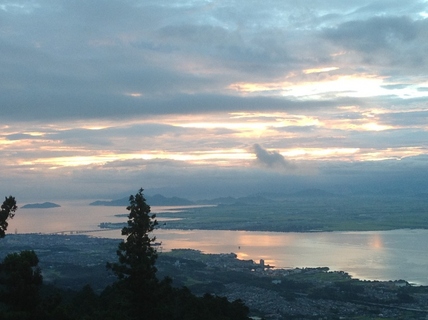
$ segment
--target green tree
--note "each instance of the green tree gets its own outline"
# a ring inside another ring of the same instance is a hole
[[[131,282],[139,285],[145,281],[156,279],[156,269],[155,264],[157,257],[156,249],[151,246],[156,238],[149,235],[158,223],[155,219],[156,215],[150,213],[150,207],[147,203],[143,195],[143,189],[140,189],[135,196],[131,195],[129,199],[130,205],[126,208],[129,212],[127,226],[122,229],[122,235],[126,236],[126,240],[119,244],[117,252],[119,263],[108,264],[108,268],[112,269],[119,279],[127,279]]]
[[[17,209],[16,201],[14,197],[10,196],[9,197],[5,197],[5,199],[2,205],[1,204],[0,219],[0,238],[4,238],[5,237],[5,233],[8,226],[8,224],[7,220],[14,217],[14,213]]]
[[[112,312],[120,312],[123,319],[140,319],[143,313],[147,319],[155,319],[157,301],[156,300],[156,294],[159,290],[159,282],[156,276],[156,269],[155,265],[157,258],[157,253],[152,244],[156,238],[150,235],[157,224],[156,215],[150,213],[150,207],[147,203],[143,195],[143,189],[141,188],[135,196],[131,195],[129,199],[127,226],[122,229],[122,235],[126,236],[125,240],[119,244],[117,252],[118,258],[118,263],[107,263],[107,267],[115,273],[119,280],[114,286],[114,290],[109,293],[109,290],[105,291],[111,302],[110,307]]]
[[[136,195],[129,198],[130,205],[126,208],[129,212],[127,226],[122,229],[122,235],[126,236],[125,240],[119,244],[117,254],[119,258],[117,263],[111,263],[107,265],[120,279],[112,286],[105,289],[101,296],[101,310],[97,313],[98,319],[127,319],[138,320],[143,319],[158,320],[169,319],[173,320],[214,319],[234,320],[247,319],[248,309],[240,300],[230,304],[226,298],[219,298],[208,295],[204,298],[196,297],[186,288],[179,289],[172,287],[172,280],[168,277],[160,281],[156,277],[156,268],[157,252],[152,245],[156,239],[150,235],[157,224],[156,215],[150,213],[150,208],[143,195],[143,189],[140,189]],[[94,314],[92,319],[96,319]]]

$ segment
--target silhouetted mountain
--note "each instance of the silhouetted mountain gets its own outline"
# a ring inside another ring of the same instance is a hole
[[[109,201],[105,201],[99,200],[91,203],[88,205],[95,206],[120,206],[125,207],[129,205],[129,197],[127,197],[123,198]]]
[[[146,197],[146,201],[149,205],[160,206],[179,206],[194,205],[195,203],[187,199],[176,197],[172,197],[168,198],[163,196],[159,194],[152,196],[148,196]]]
[[[45,203],[41,203],[27,204],[21,207],[21,208],[26,209],[36,209],[45,208],[43,209],[52,208],[61,207],[60,205],[50,202],[43,202]]]
[[[147,204],[151,206],[181,206],[192,205],[195,203],[187,199],[175,197],[168,198],[158,194],[153,196],[145,196]],[[124,198],[108,201],[96,201],[89,204],[95,206],[118,206],[127,207],[129,204],[129,196]]]

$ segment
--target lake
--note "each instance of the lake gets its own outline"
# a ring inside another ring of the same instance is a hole
[[[331,270],[344,271],[356,278],[371,280],[396,280],[403,279],[415,284],[428,285],[428,257],[425,246],[428,242],[428,230],[406,230],[359,232],[325,232],[301,233],[257,232],[213,230],[175,230],[159,229],[155,231],[156,241],[162,243],[158,251],[168,251],[175,248],[185,248],[198,249],[205,253],[236,253],[240,259],[251,259],[257,261],[264,259],[265,263],[280,268],[311,267],[328,266]],[[120,230],[100,230],[98,226],[100,222],[124,222],[127,218],[114,216],[128,212],[122,207],[102,207],[83,204],[68,203],[59,208],[45,209],[19,209],[14,219],[10,220],[8,233],[62,233],[77,232],[98,237],[121,238]],[[161,213],[170,208],[152,206],[152,212]],[[158,214],[158,220],[162,222],[162,215]]]

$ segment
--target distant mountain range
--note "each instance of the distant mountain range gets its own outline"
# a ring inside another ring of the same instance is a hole
[[[41,203],[27,204],[21,207],[21,208],[26,209],[38,209],[42,208],[43,209],[52,208],[61,207],[61,206],[55,203],[49,202],[43,202],[45,203]]]
[[[176,197],[172,197],[168,198],[158,194],[153,196],[145,196],[147,204],[151,206],[179,206],[194,205],[195,203],[187,199]],[[125,207],[129,205],[129,197],[125,197],[120,199],[108,201],[96,201],[89,204],[95,206],[125,206]]]
[[[220,197],[220,198],[200,200],[195,202],[184,198],[174,197],[168,197],[158,194],[151,196],[145,196],[147,203],[151,206],[176,206],[199,205],[230,205],[239,203],[240,204],[258,204],[275,201],[280,201],[285,198],[294,197],[331,197],[336,195],[320,189],[305,189],[291,194],[271,193],[273,194],[265,193],[256,194],[248,196],[236,198],[232,197]],[[129,197],[123,197],[125,198],[107,201],[99,200],[89,204],[93,206],[118,206],[125,207],[129,205]]]

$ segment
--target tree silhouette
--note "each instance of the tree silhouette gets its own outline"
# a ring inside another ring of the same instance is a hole
[[[9,197],[5,197],[5,199],[2,205],[1,204],[0,219],[0,238],[4,238],[6,230],[7,230],[8,224],[7,220],[14,217],[14,213],[17,209],[16,201],[14,197],[10,196]]]
[[[156,266],[157,254],[156,249],[152,246],[156,238],[149,235],[157,225],[156,215],[150,213],[150,208],[143,195],[143,189],[140,189],[135,196],[131,195],[129,199],[130,205],[126,208],[129,212],[127,226],[122,229],[122,235],[126,236],[125,240],[119,244],[117,254],[119,258],[117,263],[110,263],[106,265],[115,273],[119,279],[115,284],[105,289],[101,296],[103,308],[99,314],[99,319],[131,319],[135,320],[144,319],[158,320],[169,319],[173,320],[196,319],[216,319],[233,320],[247,319],[248,309],[241,301],[230,302],[225,298],[215,297],[208,295],[202,298],[194,295],[186,288],[179,289],[172,286],[172,279],[167,277],[159,281],[156,276]]]
[[[42,284],[42,277],[40,268],[38,266],[38,258],[34,251],[30,251],[26,250],[19,253],[14,253],[8,254],[0,265],[0,287],[2,288],[0,296],[0,301],[4,301],[11,306],[20,310],[31,310],[39,303],[39,288]]]
[[[147,203],[143,195],[143,189],[140,189],[135,196],[131,195],[129,199],[130,205],[126,208],[129,212],[127,226],[122,229],[122,235],[126,236],[125,241],[121,242],[118,247],[117,254],[120,262],[107,265],[117,275],[119,279],[127,279],[133,283],[139,283],[150,280],[156,279],[156,269],[155,264],[157,257],[156,249],[151,246],[156,238],[149,235],[154,229],[157,224],[155,219],[156,215],[150,213],[150,207]]]
[[[147,203],[143,195],[143,189],[140,189],[135,196],[131,195],[129,199],[129,205],[127,209],[129,212],[127,226],[122,229],[122,235],[126,236],[125,240],[119,244],[117,252],[118,258],[118,263],[108,263],[107,267],[113,271],[120,280],[115,284],[116,289],[112,292],[115,297],[112,303],[116,304],[115,309],[118,310],[122,309],[122,316],[126,315],[130,318],[138,318],[139,314],[144,313],[148,319],[155,319],[156,307],[157,302],[155,298],[160,288],[158,279],[156,277],[156,269],[155,265],[157,257],[157,253],[151,244],[156,240],[150,234],[158,223],[155,219],[156,215],[150,213],[150,207]]]

